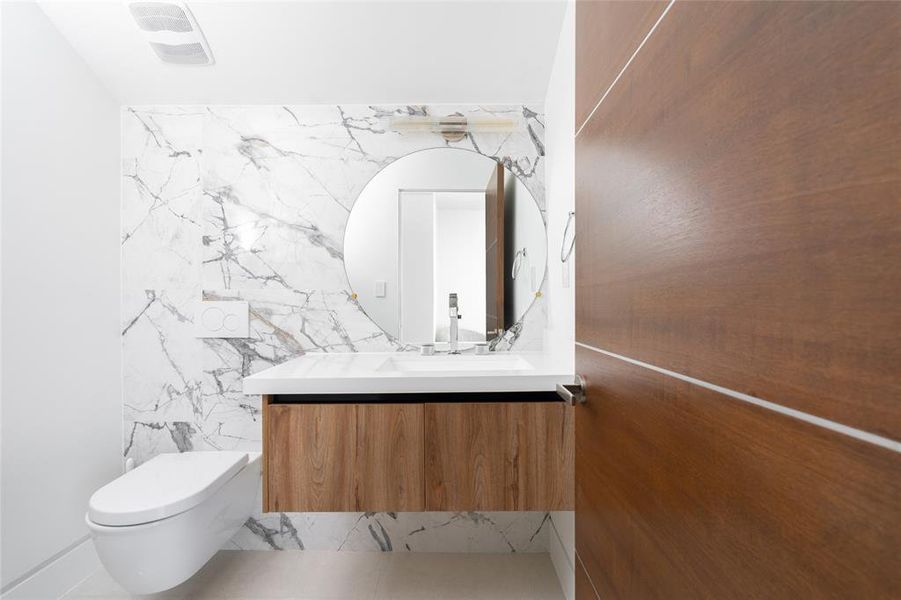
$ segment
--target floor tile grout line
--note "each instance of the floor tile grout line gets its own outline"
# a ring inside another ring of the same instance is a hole
[[[901,453],[901,442],[839,423],[834,421],[740,392],[686,375],[605,350],[576,341],[574,345],[621,360],[628,363],[654,371],[753,405],[821,427],[856,439],[888,449],[897,453]]]
[[[625,72],[637,55],[641,49],[654,32],[658,26],[675,2],[675,0],[670,0],[669,3],[640,43],[621,70],[599,100],[576,132],[573,138],[577,138],[581,131],[591,119],[601,104]]]

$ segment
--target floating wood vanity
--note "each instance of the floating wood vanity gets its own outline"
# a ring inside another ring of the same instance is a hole
[[[475,511],[572,510],[573,501],[573,408],[557,400],[495,401],[456,399],[454,394],[438,394],[431,401],[402,403],[382,402],[304,402],[278,396],[263,396],[264,456],[264,511],[303,512],[373,511]]]
[[[537,369],[530,384],[517,380],[516,386],[544,388],[539,390],[414,392],[394,393],[390,391],[397,383],[388,375],[362,385],[351,369],[338,384],[349,393],[324,393],[319,387],[329,366],[321,363],[314,378],[295,388],[286,385],[291,367],[276,367],[254,381],[245,378],[245,389],[278,389],[283,393],[263,394],[264,512],[416,511],[482,511],[572,510],[573,502],[573,409],[547,389],[551,380],[566,377]],[[459,373],[454,377],[462,387],[491,387],[491,372],[464,377]],[[413,376],[422,387],[437,387],[433,379],[448,376],[445,370]],[[285,393],[287,389],[302,390],[308,393]],[[359,393],[360,388],[373,389],[374,393]]]

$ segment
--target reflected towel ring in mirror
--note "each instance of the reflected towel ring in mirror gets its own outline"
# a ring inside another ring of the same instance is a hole
[[[571,239],[568,245],[568,250],[567,247],[567,237],[570,231],[570,228],[574,219],[575,211],[569,211],[563,234],[560,259],[564,263],[569,259],[574,249],[575,239],[575,231],[573,230]]]
[[[514,258],[511,273],[512,280],[516,280],[520,270],[522,266],[523,261],[527,256],[527,252],[526,248],[522,248],[516,252]]]

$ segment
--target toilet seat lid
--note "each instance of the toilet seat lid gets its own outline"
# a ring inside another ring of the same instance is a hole
[[[245,452],[212,451],[161,454],[114,480],[94,493],[89,502],[88,518],[94,523],[110,526],[122,526],[143,524],[173,516],[192,508],[211,496],[226,482],[239,472],[249,460]]]

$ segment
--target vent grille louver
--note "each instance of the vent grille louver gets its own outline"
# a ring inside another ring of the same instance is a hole
[[[191,23],[184,11],[178,6],[171,4],[159,2],[134,2],[129,7],[132,15],[140,28],[144,31],[159,32],[157,31],[189,32],[193,30]]]
[[[188,7],[182,2],[156,2],[136,1],[129,3],[129,9],[133,18],[159,59],[166,63],[181,65],[208,65],[214,62],[211,52],[202,32]]]
[[[209,62],[209,59],[200,43],[172,45],[149,42],[156,53],[163,61],[180,64],[205,64]]]

